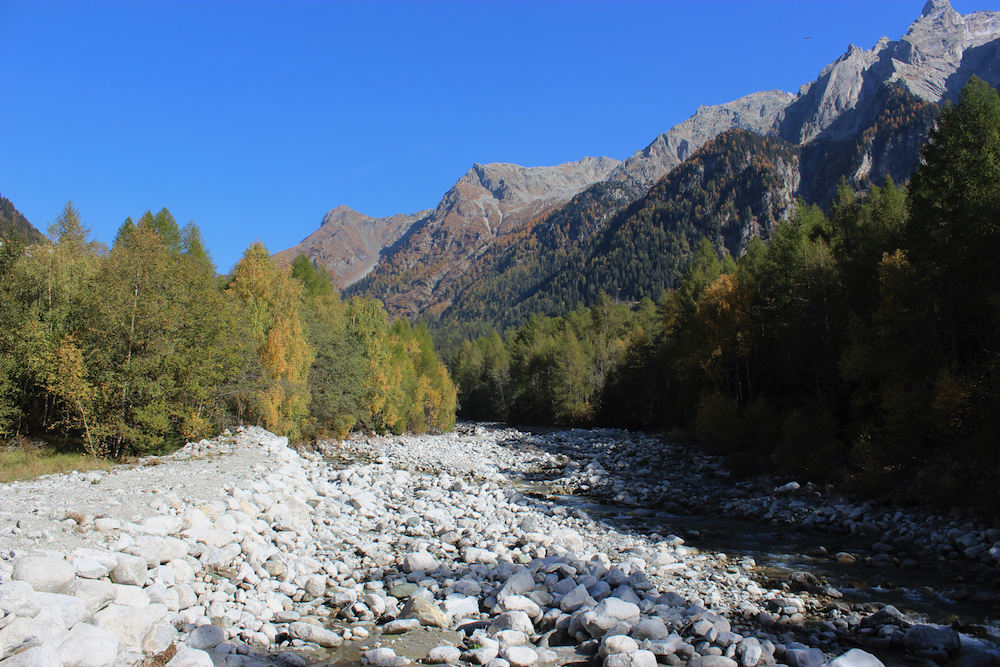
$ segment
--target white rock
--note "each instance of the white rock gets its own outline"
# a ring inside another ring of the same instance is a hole
[[[118,637],[124,647],[130,649],[138,649],[144,636],[150,627],[165,617],[168,612],[163,605],[151,605],[145,608],[131,607],[113,604],[94,615],[93,621],[95,625],[107,629]]]
[[[196,649],[211,649],[225,640],[225,634],[223,628],[213,625],[204,625],[193,630],[190,634],[185,643],[190,647]]]
[[[40,592],[63,593],[69,590],[75,579],[75,571],[71,563],[60,558],[37,556],[23,556],[15,560],[11,579],[18,581],[23,581],[31,585],[34,590]]]
[[[461,650],[453,646],[446,645],[435,647],[429,651],[424,662],[430,664],[457,664],[461,656]]]
[[[35,592],[29,583],[21,581],[11,581],[0,585],[0,610],[7,614],[13,614],[23,617],[32,617],[38,613],[39,605],[35,597]]]
[[[343,639],[336,633],[314,624],[299,621],[289,624],[288,632],[292,637],[317,644],[323,647],[335,647],[342,643]]]
[[[108,566],[93,558],[78,557],[72,560],[72,564],[75,570],[76,576],[89,579],[100,579],[108,575],[111,570]]]
[[[451,596],[443,601],[441,605],[446,614],[455,618],[472,617],[477,617],[480,612],[479,603],[477,598],[472,596]]]
[[[68,629],[74,626],[88,616],[86,603],[81,599],[74,596],[54,593],[36,593],[35,598],[40,608],[39,612],[35,617],[35,622],[42,624],[48,622],[60,624],[63,628]]]
[[[526,646],[509,646],[501,649],[500,654],[509,663],[511,667],[531,667],[538,662],[538,656],[536,652],[533,648]]]
[[[58,650],[58,656],[65,667],[108,667],[114,664],[118,654],[120,643],[119,638],[108,630],[85,623],[79,623],[70,630],[67,636],[60,644]]]
[[[55,649],[49,646],[36,646],[12,656],[2,661],[3,667],[61,667],[62,664]]]
[[[430,554],[426,552],[412,552],[404,556],[403,568],[404,572],[408,572],[422,571],[429,572],[437,569],[439,565],[437,560]]]
[[[114,583],[127,585],[142,586],[145,584],[147,577],[147,565],[144,559],[133,555],[121,554],[117,555],[118,560],[116,566],[112,569],[110,578]]]
[[[211,657],[207,652],[181,645],[172,659],[166,663],[165,667],[215,667]]]
[[[178,636],[178,631],[172,624],[165,622],[161,622],[153,625],[142,639],[141,648],[146,654],[154,655],[162,652],[171,646],[176,640]]]
[[[827,663],[829,667],[884,667],[883,663],[875,656],[867,652],[860,649],[855,648],[848,651]]]

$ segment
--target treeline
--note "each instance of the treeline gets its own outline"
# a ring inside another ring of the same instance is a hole
[[[945,108],[923,151],[923,162],[906,192],[890,180],[859,195],[842,182],[828,213],[800,202],[790,219],[774,228],[769,245],[755,239],[737,262],[705,240],[701,241],[681,283],[654,306],[649,300],[629,309],[603,297],[598,305],[557,318],[534,318],[502,340],[496,334],[463,344],[452,365],[463,415],[536,423],[603,424],[685,430],[748,469],[781,467],[820,481],[841,481],[864,491],[907,499],[1000,509],[1000,448],[996,447],[1000,413],[1000,97],[987,84],[973,78],[955,106]]]
[[[113,457],[160,450],[243,423],[256,423],[295,439],[330,434],[342,436],[356,426],[379,431],[448,430],[454,423],[455,391],[446,370],[435,355],[428,331],[401,320],[390,323],[379,301],[361,299],[341,300],[328,275],[300,256],[290,268],[275,266],[263,244],[251,245],[229,276],[218,277],[196,225],[180,228],[167,209],[124,222],[110,249],[94,242],[70,203],[49,230],[49,239],[27,246],[9,236],[0,251],[0,436],[25,435],[78,443],[91,453]]]

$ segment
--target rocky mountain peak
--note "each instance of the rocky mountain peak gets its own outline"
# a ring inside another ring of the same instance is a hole
[[[792,93],[775,90],[754,93],[724,104],[699,107],[694,115],[659,136],[650,144],[627,159],[611,173],[609,180],[626,182],[633,186],[634,193],[641,195],[672,169],[710,140],[729,129],[743,129],[762,134],[770,130],[776,118],[795,97]]]
[[[920,18],[925,18],[951,13],[957,15],[957,13],[952,7],[948,0],[928,0],[922,10]]]

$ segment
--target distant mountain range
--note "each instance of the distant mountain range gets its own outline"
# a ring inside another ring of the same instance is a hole
[[[723,105],[703,107],[622,162],[609,158],[589,158],[553,167],[523,167],[511,164],[476,164],[447,192],[434,210],[376,220],[341,206],[326,215],[320,228],[298,245],[277,255],[288,261],[301,251],[328,268],[347,291],[381,297],[392,315],[434,315],[458,323],[481,319],[498,327],[522,322],[532,312],[557,313],[594,299],[601,291],[624,299],[654,296],[675,284],[696,241],[705,236],[737,256],[752,236],[768,237],[771,227],[789,214],[796,197],[825,205],[842,177],[859,187],[891,177],[898,182],[908,180],[942,101],[952,100],[974,74],[996,87],[1000,80],[1000,12],[957,13],[946,0],[930,0],[906,34],[896,42],[883,38],[869,51],[853,45],[796,94],[779,91],[758,92]]]

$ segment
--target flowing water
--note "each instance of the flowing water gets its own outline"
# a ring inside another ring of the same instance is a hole
[[[845,602],[891,604],[904,612],[938,623],[978,624],[1000,615],[994,603],[954,599],[947,594],[983,568],[949,561],[939,561],[929,555],[916,569],[906,570],[895,567],[881,567],[865,560],[870,553],[871,540],[852,539],[850,535],[823,534],[793,530],[789,527],[751,520],[709,515],[680,515],[656,510],[621,507],[593,501],[583,496],[549,494],[543,482],[526,482],[524,492],[537,498],[562,505],[569,511],[580,510],[620,531],[630,531],[642,534],[679,535],[690,546],[736,558],[750,555],[755,561],[757,574],[776,581],[787,580],[793,573],[806,572],[826,581],[843,593]],[[836,552],[848,552],[858,557],[854,563],[840,563],[832,557]]]

